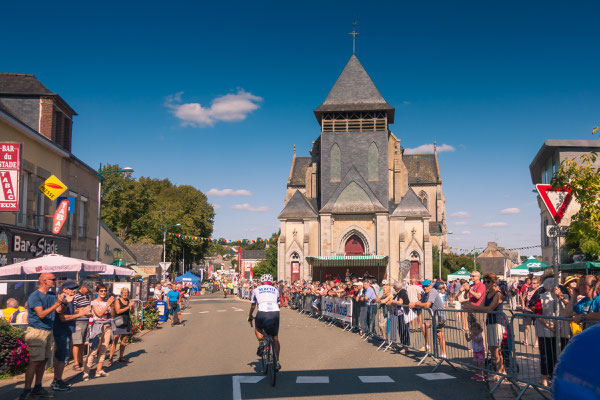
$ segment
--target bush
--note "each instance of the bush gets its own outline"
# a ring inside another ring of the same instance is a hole
[[[26,370],[29,359],[29,354],[27,346],[24,342],[24,332],[12,326],[3,319],[0,318],[0,375],[14,375],[22,373]]]
[[[154,302],[153,300],[143,304],[144,309],[143,312],[143,326],[142,321],[138,320],[132,312],[131,316],[133,332],[134,334],[141,330],[152,330],[158,328],[158,323],[159,317],[158,310],[154,306]]]

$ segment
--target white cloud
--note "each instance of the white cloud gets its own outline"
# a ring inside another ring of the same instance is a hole
[[[212,204],[214,210],[217,210],[221,208],[221,205],[216,204]]]
[[[465,230],[466,231],[461,231],[461,234],[466,235],[472,234],[471,233],[471,231]]]
[[[262,212],[267,211],[270,209],[266,206],[252,206],[247,203],[243,203],[245,204],[238,204],[231,206],[232,209],[239,210],[254,212]]]
[[[499,214],[504,215],[520,214],[520,209],[518,208],[507,208],[500,211]]]
[[[237,93],[232,93],[217,97],[212,100],[209,106],[203,106],[199,103],[182,103],[182,92],[177,93],[166,98],[165,105],[175,116],[181,120],[183,126],[203,127],[208,126],[212,126],[219,121],[230,122],[241,121],[245,119],[248,114],[260,108],[259,103],[263,101],[263,98],[252,94],[241,89],[238,89]]]
[[[424,144],[415,148],[409,148],[405,149],[404,154],[410,155],[411,154],[432,154],[434,151],[434,144]],[[446,152],[453,152],[456,150],[453,146],[445,144],[437,146],[437,153]]]
[[[485,227],[504,227],[508,226],[508,223],[504,222],[489,222],[491,223],[486,223],[481,226]]]
[[[215,188],[211,188],[206,194],[208,196],[214,196],[218,197],[229,196],[250,196],[253,194],[249,191],[244,189],[235,190],[231,189],[224,189],[220,190]]]
[[[461,226],[469,225],[468,224],[468,223],[464,221],[457,221],[459,222],[455,222],[454,225]]]
[[[465,211],[461,211],[450,214],[450,217],[459,218],[469,218],[471,214]]]

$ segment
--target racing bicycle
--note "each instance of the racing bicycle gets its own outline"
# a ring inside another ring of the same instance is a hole
[[[275,386],[276,382],[277,366],[277,357],[273,340],[273,338],[263,330],[263,347],[261,355],[261,361],[262,373],[266,375],[268,374],[271,384],[271,386]],[[251,328],[253,326],[252,324],[254,317],[249,320]]]

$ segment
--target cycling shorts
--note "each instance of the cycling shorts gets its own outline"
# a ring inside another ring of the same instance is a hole
[[[271,336],[277,336],[279,330],[280,312],[263,312],[259,311],[256,315],[255,320],[256,327]]]

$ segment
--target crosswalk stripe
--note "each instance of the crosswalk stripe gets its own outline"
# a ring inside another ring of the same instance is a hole
[[[360,379],[362,383],[394,383],[394,380],[388,376],[359,376],[359,380]]]
[[[301,384],[307,383],[310,384],[320,383],[324,383],[328,384],[329,382],[329,376],[298,376],[296,382],[296,383]]]
[[[455,377],[447,374],[445,373],[425,373],[423,374],[415,374],[418,376],[424,379],[429,380],[436,380],[451,379],[455,379]]]

